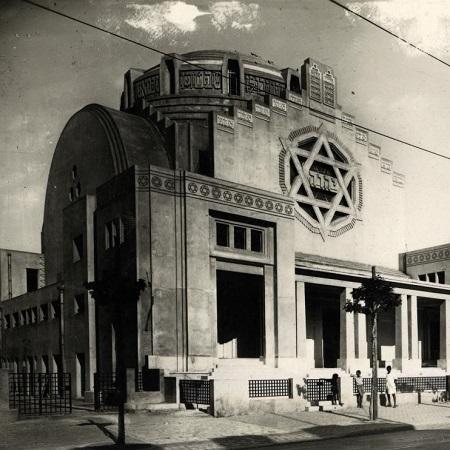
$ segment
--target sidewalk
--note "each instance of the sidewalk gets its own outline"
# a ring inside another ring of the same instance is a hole
[[[172,414],[171,416],[141,414],[133,416],[127,430],[127,435],[137,441],[147,443],[159,449],[211,449],[261,447],[265,445],[334,438],[355,435],[436,428],[450,428],[450,404],[434,404],[430,405],[402,405],[397,408],[380,407],[380,419],[375,423],[368,421],[368,410],[352,409],[335,412],[319,412],[309,413],[250,415],[227,418],[215,418],[196,411],[189,411]]]
[[[380,419],[375,423],[369,422],[367,410],[352,409],[334,412],[319,412],[307,413],[250,415],[222,418],[215,418],[195,410],[166,413],[149,413],[127,414],[126,425],[127,447],[134,449],[148,449],[197,450],[233,448],[258,448],[279,443],[290,443],[394,431],[419,430],[441,428],[450,428],[450,403],[423,405],[400,405],[397,409],[380,407]],[[0,410],[0,448],[29,449],[73,449],[78,448],[101,449],[114,448],[114,439],[117,433],[117,416],[113,414],[100,414],[90,411],[76,409],[71,416],[16,421],[7,410]]]

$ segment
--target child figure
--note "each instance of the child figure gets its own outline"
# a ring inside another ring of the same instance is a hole
[[[336,405],[339,400],[339,378],[338,374],[334,373],[332,376],[331,380],[331,384],[332,404]]]
[[[362,403],[364,395],[364,392],[363,379],[361,376],[361,371],[357,369],[356,374],[355,380],[357,391],[357,406],[358,408],[362,408]]]
[[[386,391],[388,403],[388,407],[392,407],[390,395],[391,396],[392,394],[394,404],[393,407],[395,408],[397,407],[396,400],[396,385],[395,383],[396,379],[395,375],[391,373],[391,366],[387,366],[386,368],[387,372],[386,377]]]

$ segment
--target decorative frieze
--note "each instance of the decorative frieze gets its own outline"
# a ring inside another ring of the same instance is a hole
[[[369,145],[368,154],[369,158],[376,159],[374,160],[378,160],[380,159],[381,149],[379,146],[371,143]]]
[[[435,247],[415,252],[407,253],[406,256],[406,266],[422,265],[422,264],[438,262],[439,261],[450,260],[450,245],[446,245],[444,246]]]
[[[179,73],[179,86],[180,90],[191,90],[195,89],[214,90],[222,91],[222,75],[220,71],[200,70],[181,70]]]
[[[263,98],[268,94],[273,95],[277,97],[284,97],[285,91],[285,84],[278,81],[247,73],[245,73],[245,93],[257,95]]]
[[[226,117],[221,115],[217,115],[217,125],[218,125],[227,129],[228,130],[233,131],[235,127],[235,122],[233,118]]]
[[[136,101],[142,98],[156,96],[160,96],[160,78],[159,74],[155,74],[145,78],[136,80],[134,84],[134,92]]]
[[[236,206],[247,209],[254,210],[281,216],[294,217],[294,209],[291,203],[277,199],[247,191],[217,184],[189,178],[186,181],[186,194],[189,196]]]
[[[381,172],[388,174],[391,174],[393,165],[393,161],[386,158],[381,158],[380,164]]]
[[[355,137],[356,142],[362,145],[368,145],[368,132],[362,129],[357,128],[356,130]]]
[[[393,185],[397,187],[403,188],[405,183],[405,175],[398,172],[393,172]]]

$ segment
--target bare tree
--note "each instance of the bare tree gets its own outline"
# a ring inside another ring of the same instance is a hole
[[[371,278],[363,280],[360,287],[352,290],[352,299],[347,301],[344,307],[345,311],[349,312],[365,314],[369,320],[370,330],[372,377],[372,384],[370,400],[370,418],[375,421],[378,416],[378,370],[377,322],[379,313],[393,309],[401,304],[401,297],[393,293],[393,289],[391,283],[376,274],[376,269],[373,265]]]

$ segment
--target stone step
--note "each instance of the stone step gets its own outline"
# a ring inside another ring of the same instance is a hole
[[[306,406],[305,409],[306,412],[318,412],[319,410],[319,406]]]
[[[161,403],[157,404],[148,404],[145,409],[150,412],[168,412],[173,411],[184,410],[186,409],[184,404],[170,403]]]
[[[319,406],[319,410],[322,411],[334,411],[343,409],[343,406],[339,405],[333,405],[329,404],[331,405],[323,405]]]
[[[332,405],[332,402],[328,400],[326,401],[319,401],[318,404],[320,406],[325,406]]]

